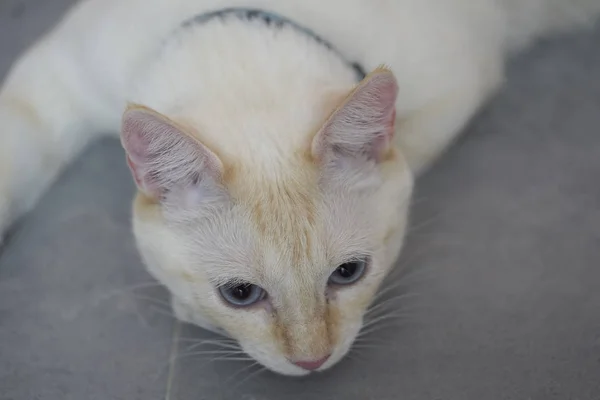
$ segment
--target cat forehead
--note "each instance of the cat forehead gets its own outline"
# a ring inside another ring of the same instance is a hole
[[[280,256],[293,264],[300,264],[316,256],[315,242],[320,241],[319,237],[323,228],[320,218],[323,211],[321,205],[321,194],[319,188],[319,176],[316,170],[306,163],[293,168],[289,168],[285,173],[275,174],[255,174],[239,173],[236,180],[230,183],[229,190],[246,212],[248,221],[253,227],[258,237],[262,243],[279,250]]]
[[[246,211],[247,220],[264,248],[270,248],[283,261],[291,265],[304,265],[316,262],[320,263],[335,262],[340,257],[351,256],[368,250],[368,234],[371,225],[368,217],[368,193],[355,191],[347,186],[343,186],[324,177],[321,171],[309,167],[302,169],[293,169],[294,173],[276,180],[263,178],[255,179],[245,178],[242,185],[235,190],[242,190],[243,195],[240,201]]]
[[[306,168],[276,179],[271,176],[240,174],[226,187],[231,196],[232,209],[210,220],[210,224],[199,223],[196,233],[200,238],[197,252],[214,254],[209,259],[229,260],[229,269],[251,269],[258,279],[284,271],[288,272],[302,266],[303,271],[315,272],[315,268],[330,268],[329,264],[341,257],[364,251],[368,222],[361,219],[361,207],[349,192],[342,193],[335,190],[335,184],[325,189],[319,171]],[[222,268],[214,272],[220,275],[224,272]]]

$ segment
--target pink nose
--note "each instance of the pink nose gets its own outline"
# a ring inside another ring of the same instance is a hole
[[[319,368],[329,359],[330,355],[328,355],[320,359],[312,361],[298,361],[294,362],[294,364],[306,370],[311,370],[309,371],[315,370]]]

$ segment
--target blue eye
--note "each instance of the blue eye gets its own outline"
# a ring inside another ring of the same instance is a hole
[[[226,284],[218,288],[220,294],[225,301],[231,305],[237,307],[246,307],[255,304],[266,297],[266,291],[258,286],[247,283],[236,283],[230,285]]]
[[[337,267],[335,271],[330,275],[329,280],[329,284],[340,285],[350,285],[356,283],[364,274],[366,270],[367,262],[365,261],[355,261],[351,262],[345,263]]]

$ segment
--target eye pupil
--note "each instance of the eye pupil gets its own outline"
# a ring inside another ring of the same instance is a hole
[[[232,295],[237,298],[241,300],[243,300],[249,297],[251,290],[250,285],[238,285],[232,289]]]
[[[353,276],[356,271],[357,267],[356,263],[348,263],[346,264],[341,265],[343,266],[338,267],[338,273],[344,278],[349,278]]]
[[[352,284],[356,282],[363,276],[366,269],[367,261],[352,261],[354,262],[349,262],[339,265],[335,270],[330,276],[329,281],[330,284],[339,285],[348,285]]]

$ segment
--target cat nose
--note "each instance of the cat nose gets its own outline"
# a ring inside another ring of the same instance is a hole
[[[294,364],[306,370],[312,371],[317,369],[321,367],[330,357],[330,355],[328,355],[320,359],[311,361],[298,361],[294,362]]]

